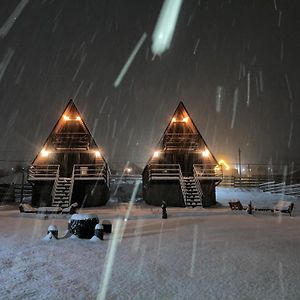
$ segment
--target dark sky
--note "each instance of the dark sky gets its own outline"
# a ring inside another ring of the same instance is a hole
[[[249,1],[237,0],[184,0],[170,49],[160,57],[152,60],[151,47],[151,37],[163,0],[86,0],[31,0],[7,35],[0,39],[0,64],[10,53],[12,56],[0,82],[0,126],[0,160],[32,160],[49,133],[69,98],[73,98],[107,158],[112,161],[134,161],[143,165],[153,151],[179,101],[183,100],[197,126],[218,159],[224,158],[230,161],[237,161],[237,148],[242,147],[243,162],[256,163],[300,163],[300,106],[299,102],[300,90],[299,80],[300,76],[300,0],[253,0]],[[148,36],[119,87],[112,85],[144,31]],[[3,25],[20,1],[12,0],[1,0],[0,26]],[[222,89],[222,103],[220,113],[216,109],[216,94]],[[234,125],[231,129],[235,90],[237,105]],[[247,106],[247,82],[248,72],[250,77],[250,102]]]

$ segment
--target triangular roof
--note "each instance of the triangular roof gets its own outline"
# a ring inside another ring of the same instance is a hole
[[[54,126],[50,134],[46,140],[42,148],[46,150],[52,150],[56,151],[66,149],[81,149],[81,148],[73,147],[68,138],[73,135],[77,135],[79,143],[81,143],[82,149],[85,148],[85,150],[93,149],[97,149],[99,148],[97,144],[87,126],[81,114],[72,99],[70,99],[63,112]],[[32,163],[33,165],[39,155],[38,153]],[[64,146],[60,148],[59,143]],[[59,136],[55,141],[55,137]]]
[[[192,151],[203,151],[207,149],[209,152],[209,160],[213,163],[218,164],[217,160],[209,148],[190,115],[188,111],[182,101],[180,101],[171,119],[160,140],[157,146],[156,150],[161,151],[167,150],[166,141],[171,141],[175,139],[180,140],[180,138],[184,137],[182,144],[182,150],[188,150],[183,146],[187,146]]]

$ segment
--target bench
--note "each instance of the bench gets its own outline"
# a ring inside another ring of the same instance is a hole
[[[294,204],[295,203],[291,202],[282,200],[278,202],[271,210],[273,212],[277,211],[283,213],[288,213],[291,217],[292,210],[293,212]]]
[[[243,210],[247,209],[243,207],[240,201],[231,201],[230,203],[229,201],[229,205],[231,209],[232,210]]]
[[[72,204],[68,207],[63,209],[60,207],[41,207],[37,208],[33,207],[29,204],[22,203],[19,205],[19,209],[21,213],[28,213],[47,214],[72,214],[76,213],[76,212],[78,205],[79,204],[75,203]]]
[[[272,207],[268,206],[255,206],[253,209],[253,211],[267,211],[276,212],[287,213],[290,215],[290,217],[294,207],[294,203],[293,202],[281,200]],[[231,201],[230,203],[229,201],[229,205],[232,211],[233,210],[245,210],[246,208],[245,206],[244,208],[240,201]]]

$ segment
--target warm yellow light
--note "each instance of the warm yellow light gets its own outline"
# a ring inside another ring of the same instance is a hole
[[[172,118],[172,123],[177,121],[175,117]]]
[[[95,151],[95,156],[98,158],[102,157],[101,156],[101,155],[100,151],[96,150],[98,151]]]
[[[203,157],[208,157],[210,154],[209,150],[207,149],[203,151],[202,154]]]
[[[189,119],[189,117],[185,117],[185,119],[184,117],[182,121],[185,123],[187,123]]]
[[[76,119],[76,121],[81,121],[81,117],[79,116],[77,116]]]
[[[153,158],[158,158],[159,156],[160,151],[159,153],[159,151],[155,151],[153,155]]]
[[[127,173],[130,173],[132,170],[132,168],[125,168],[125,170],[123,170]]]
[[[65,121],[70,121],[70,117],[66,115],[63,116],[63,117]]]
[[[220,160],[219,163],[219,165],[223,165],[227,171],[228,170],[230,169],[230,168],[228,164],[223,160]]]
[[[48,151],[44,149],[42,149],[40,154],[41,154],[42,157],[48,157],[49,155],[49,151]]]

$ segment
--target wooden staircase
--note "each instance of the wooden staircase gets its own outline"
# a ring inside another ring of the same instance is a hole
[[[185,205],[188,206],[196,207],[197,206],[202,206],[202,190],[201,192],[200,187],[201,186],[197,187],[195,179],[192,175],[191,177],[183,177],[183,187],[185,195]]]
[[[72,178],[63,177],[59,177],[54,185],[52,205],[54,207],[60,207],[65,208],[69,206],[70,204],[70,200],[72,192],[73,186],[72,182]]]

